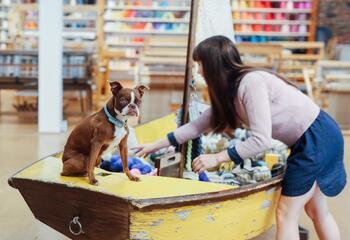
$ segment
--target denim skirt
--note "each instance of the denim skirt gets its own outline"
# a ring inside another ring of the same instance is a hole
[[[346,174],[343,161],[344,149],[344,140],[340,129],[336,122],[325,112],[321,110],[317,118],[312,124],[291,148],[291,153],[287,160],[287,165],[282,185],[282,194],[286,196],[300,196],[308,192],[316,181],[321,191],[327,196],[336,196],[342,191],[346,184]]]

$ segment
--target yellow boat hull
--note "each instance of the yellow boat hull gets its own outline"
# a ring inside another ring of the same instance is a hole
[[[139,240],[184,239],[188,240],[195,239],[229,239],[248,239],[258,235],[267,230],[274,222],[274,213],[280,193],[280,176],[261,183],[237,188],[227,185],[173,178],[149,176],[142,176],[140,182],[130,182],[125,175],[120,173],[109,173],[101,169],[95,169],[95,173],[99,182],[99,186],[88,185],[86,177],[66,177],[60,176],[62,163],[59,155],[53,155],[36,162],[19,172],[9,179],[9,184],[20,191],[36,218],[60,232],[73,239],[135,239]],[[73,221],[75,217],[79,217],[79,222]]]

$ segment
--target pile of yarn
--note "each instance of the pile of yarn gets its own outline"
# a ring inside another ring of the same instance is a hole
[[[129,167],[131,173],[138,175],[150,175],[154,176],[157,175],[157,169],[155,168],[145,161],[139,158],[132,157],[128,157],[128,169]],[[121,157],[118,155],[113,155],[110,161],[102,161],[100,168],[101,168],[108,171],[115,172],[123,172],[123,167]]]

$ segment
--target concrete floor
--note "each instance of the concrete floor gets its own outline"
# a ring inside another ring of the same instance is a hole
[[[26,239],[30,240],[34,239],[41,240],[56,240],[67,239],[66,237],[48,227],[35,219],[18,191],[7,185],[7,178],[23,167],[40,158],[55,152],[62,151],[68,133],[58,134],[38,134],[35,122],[30,123],[30,119],[20,122],[14,117],[0,117],[0,161],[1,165],[0,170],[0,197],[1,201],[0,208],[0,240],[21,240]],[[350,221],[349,223],[350,210],[349,206],[350,200],[350,185],[348,185],[342,194],[335,198],[329,199],[329,206],[337,221],[341,231],[342,239],[350,239]],[[311,222],[303,215],[299,224],[310,230],[311,239],[317,239],[314,232]],[[350,136],[346,136],[345,160],[348,174],[350,167],[350,154],[349,150],[350,142]],[[274,239],[274,227],[254,240],[269,240]]]

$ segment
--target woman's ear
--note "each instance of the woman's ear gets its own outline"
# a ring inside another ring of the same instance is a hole
[[[119,83],[121,82],[115,81],[111,81],[113,82],[109,82],[111,89],[111,90],[113,94],[113,95],[117,95],[118,92],[123,88],[121,84]]]
[[[143,96],[145,90],[149,90],[150,88],[148,86],[144,85],[139,85],[135,87],[135,90],[138,91],[141,97]]]

